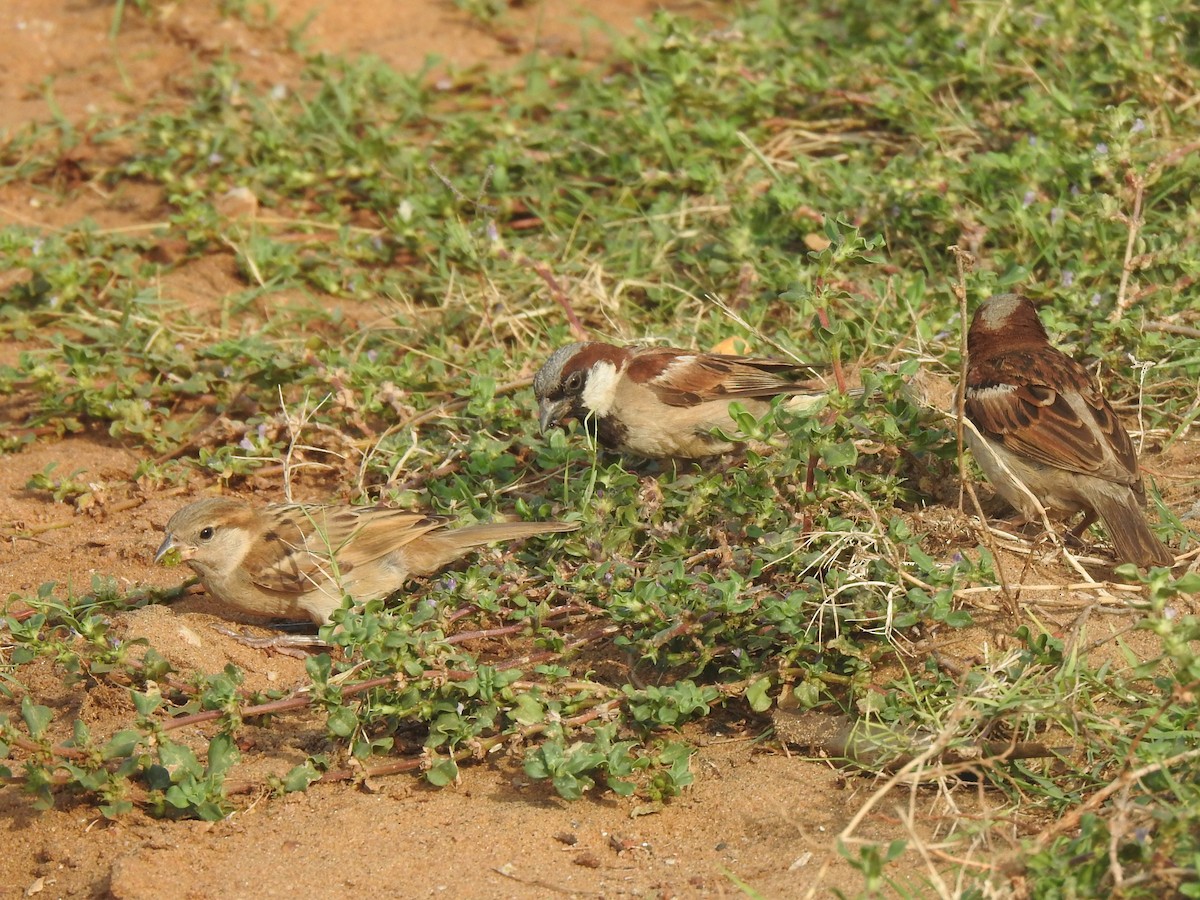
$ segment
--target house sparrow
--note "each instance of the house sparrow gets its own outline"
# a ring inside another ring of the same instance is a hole
[[[307,616],[318,625],[326,624],[346,593],[360,603],[397,592],[410,577],[430,575],[477,546],[496,541],[578,529],[578,523],[524,522],[484,524],[449,530],[446,518],[388,508],[283,504],[255,507],[236,499],[212,498],[194,502],[175,513],[167,523],[166,536],[154,558],[157,563],[173,548],[196,573],[208,592],[225,604],[254,615],[275,618]]]
[[[610,449],[650,458],[699,458],[731,451],[735,445],[712,434],[717,427],[729,434],[735,427],[729,411],[731,403],[738,400],[756,418],[765,414],[776,395],[793,395],[786,408],[800,411],[814,405],[827,394],[816,382],[803,379],[803,366],[788,361],[703,353],[664,347],[621,347],[599,342],[572,343],[557,350],[534,376],[533,387],[539,406],[539,423],[542,432],[576,418],[593,428],[600,443]]]
[[[1003,497],[1031,521],[1039,515],[1012,476],[1018,478],[1052,515],[1069,516],[1083,509],[1085,516],[1076,534],[1100,517],[1112,538],[1119,559],[1141,566],[1172,564],[1174,555],[1150,530],[1142,510],[1146,500],[1131,439],[1082,364],[1053,347],[1031,301],[1017,295],[1005,294],[987,299],[976,311],[968,333],[968,357],[964,413],[980,433],[978,438],[968,432],[967,441],[984,473]]]

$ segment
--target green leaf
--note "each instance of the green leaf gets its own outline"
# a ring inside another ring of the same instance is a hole
[[[624,780],[618,778],[610,777],[605,782],[608,788],[621,797],[628,797],[633,795],[636,789],[636,783]]]
[[[208,762],[207,771],[209,775],[222,776],[240,759],[240,754],[231,735],[222,733],[213,737],[209,744],[208,751]]]
[[[858,459],[858,449],[852,441],[847,441],[822,447],[820,455],[824,463],[831,468],[849,468],[854,466]]]
[[[102,756],[106,761],[130,756],[138,745],[142,738],[141,733],[135,730],[127,729],[116,733],[105,745],[102,751]]]
[[[148,717],[159,708],[162,703],[162,695],[156,691],[154,692],[142,692],[131,689],[130,693],[132,701],[139,716],[143,718]]]
[[[1200,573],[1194,572],[1188,572],[1180,578],[1174,581],[1173,588],[1177,593],[1192,594],[1200,593]]]
[[[585,777],[578,777],[569,772],[553,777],[552,782],[557,793],[565,799],[570,800],[577,800],[581,798],[586,790],[593,785],[592,779]]]
[[[122,816],[127,815],[133,811],[133,803],[129,800],[121,799],[123,800],[116,800],[106,804],[101,804],[98,808],[102,815],[107,819],[114,820]]]
[[[998,287],[1005,287],[1026,282],[1029,277],[1029,271],[1026,267],[1014,264],[998,277],[996,283]]]
[[[171,786],[171,774],[165,766],[158,764],[152,764],[147,768],[144,776],[148,789],[152,791],[164,791]]]
[[[87,748],[90,743],[90,732],[86,725],[81,718],[73,721],[73,733],[69,744],[74,747],[79,748]]]
[[[327,726],[330,732],[336,736],[344,738],[351,736],[358,726],[358,717],[352,709],[342,706],[331,711],[328,717]]]
[[[443,787],[456,781],[459,775],[458,763],[452,758],[446,758],[438,762],[427,771],[426,778],[432,784],[439,787]]]
[[[293,768],[284,776],[283,785],[285,792],[305,791],[309,785],[320,779],[321,775],[310,760]]]
[[[545,709],[542,703],[530,692],[524,692],[514,697],[514,705],[510,712],[512,719],[523,726],[529,726],[541,723],[545,718]]]
[[[49,707],[36,705],[27,694],[21,701],[21,714],[30,735],[35,740],[40,738],[52,720],[52,712]]]
[[[159,750],[159,757],[162,765],[169,773],[171,782],[178,783],[185,775],[196,779],[202,777],[204,770],[199,761],[191,749],[183,745],[172,742],[167,742],[160,745]]]
[[[745,696],[752,709],[758,713],[766,712],[772,706],[772,700],[768,692],[771,685],[771,679],[767,677],[762,677],[752,680],[745,692]]]

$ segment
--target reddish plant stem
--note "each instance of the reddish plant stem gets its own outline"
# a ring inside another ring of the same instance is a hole
[[[374,766],[357,769],[345,769],[326,772],[314,783],[332,783],[395,774],[419,769],[428,762],[424,756],[391,761]],[[607,713],[619,705],[621,699],[612,699],[596,705],[584,713],[562,720],[560,724],[570,727],[578,727]],[[456,751],[448,756],[457,762],[488,751],[510,739],[511,735],[497,735],[480,741],[473,747]],[[520,731],[521,739],[527,739],[544,731],[548,725],[544,723],[537,723]]]
[[[247,707],[239,712],[239,719],[253,718],[306,707],[312,704],[314,698],[310,693]],[[226,714],[224,710],[210,710],[167,720],[161,725],[164,732],[217,719]],[[394,683],[396,680],[394,676],[383,676],[365,680],[342,688],[342,697],[352,696],[374,688]]]

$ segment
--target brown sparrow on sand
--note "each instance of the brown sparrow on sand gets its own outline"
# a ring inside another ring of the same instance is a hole
[[[1099,518],[1108,530],[1120,559],[1142,566],[1173,564],[1173,553],[1151,532],[1143,512],[1145,496],[1132,440],[1082,364],[1053,347],[1031,301],[1011,293],[990,297],[977,308],[968,333],[968,361],[965,394],[965,414],[975,426],[982,440],[968,433],[967,441],[978,463],[998,492],[1029,520],[1037,520],[1039,513],[1013,478],[1019,479],[1051,515],[1069,516],[1083,509],[1085,516],[1076,534]]]
[[[447,530],[448,519],[390,508],[283,504],[255,507],[236,499],[213,498],[196,501],[173,514],[166,527],[166,537],[154,557],[157,563],[172,549],[196,572],[207,591],[221,602],[249,614],[274,618],[306,616],[319,625],[326,624],[347,594],[360,603],[397,592],[410,577],[430,575],[477,546],[497,541],[578,529],[578,523],[550,522],[492,523]]]

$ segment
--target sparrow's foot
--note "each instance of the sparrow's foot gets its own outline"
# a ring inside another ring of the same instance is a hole
[[[245,646],[271,653],[277,653],[305,660],[312,652],[320,652],[330,649],[330,645],[320,639],[317,635],[283,634],[272,636],[256,636],[214,625],[215,630],[232,638]]]

